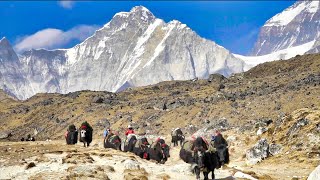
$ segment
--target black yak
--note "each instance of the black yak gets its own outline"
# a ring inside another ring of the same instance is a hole
[[[135,135],[134,134],[130,134],[129,136],[128,134],[127,142],[124,142],[123,151],[125,152],[130,151],[128,152],[133,152],[133,149],[137,141],[137,139]]]
[[[142,138],[142,139],[137,140],[134,147],[133,146],[133,150],[132,152],[141,158],[149,160],[150,158],[148,154],[148,146],[150,145],[146,138]]]
[[[153,143],[152,143],[150,147],[148,149],[148,153],[149,159],[151,159],[155,160],[159,163],[160,163],[164,164],[170,156],[169,150],[170,152],[170,147],[167,145],[163,139],[158,139]]]
[[[111,133],[109,134],[108,134],[106,138],[104,140],[104,148],[110,148],[118,150],[121,150],[121,138],[119,136],[112,133]]]
[[[78,133],[77,129],[76,129],[75,125],[70,125],[68,128],[68,129],[65,135],[67,145],[68,144],[75,144],[77,143]]]
[[[212,151],[210,151],[209,152],[207,143],[204,141],[202,137],[198,137],[193,141],[188,141],[184,142],[181,149],[179,154],[181,159],[185,162],[191,164],[196,175],[196,179],[200,179],[200,172],[202,169],[204,176],[204,180],[208,179],[208,176],[209,172],[212,172],[212,179],[214,179],[214,169],[220,167],[219,164],[217,153]]]

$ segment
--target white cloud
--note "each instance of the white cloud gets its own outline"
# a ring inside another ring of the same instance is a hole
[[[59,29],[50,28],[41,30],[31,35],[28,35],[22,38],[19,38],[16,43],[15,48],[18,52],[26,51],[26,50],[43,48],[48,49],[61,48],[66,45],[73,40],[77,40],[82,41],[93,34],[99,27],[95,25],[90,26],[88,25],[80,25],[75,27],[74,27],[65,32]]]
[[[69,9],[71,9],[72,8],[75,2],[73,1],[60,0],[58,3],[60,3],[58,4],[64,8]]]

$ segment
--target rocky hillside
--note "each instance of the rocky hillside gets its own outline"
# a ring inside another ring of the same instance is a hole
[[[309,55],[298,56],[289,60],[264,63],[244,73],[234,75],[228,78],[215,74],[204,80],[197,79],[186,81],[169,81],[150,86],[135,88],[130,88],[120,93],[85,91],[69,93],[65,95],[57,94],[38,94],[25,101],[12,100],[8,101],[0,101],[1,110],[0,115],[0,135],[3,141],[15,141],[28,134],[34,135],[37,140],[44,140],[48,139],[63,140],[63,135],[68,125],[73,123],[78,127],[84,119],[91,123],[94,129],[94,144],[98,145],[102,136],[103,128],[110,125],[114,131],[119,131],[121,136],[129,123],[133,125],[139,134],[148,136],[152,140],[159,135],[169,139],[169,135],[172,128],[179,127],[189,135],[196,133],[209,138],[214,129],[220,129],[228,141],[232,161],[228,167],[228,173],[240,170],[258,179],[305,179],[319,162],[319,140],[320,106],[319,102],[320,86],[320,54]],[[176,159],[178,150],[174,149]],[[11,172],[9,166],[5,171]],[[277,171],[280,167],[284,171]],[[3,148],[7,149],[5,143]],[[12,150],[8,150],[9,155]]]
[[[121,132],[131,122],[140,133],[155,134],[168,134],[170,130],[178,125],[186,131],[191,133],[201,127],[212,123],[227,122],[222,124],[229,127],[245,127],[263,118],[269,118],[274,121],[297,109],[315,107],[319,105],[320,61],[320,55],[307,55],[296,57],[287,61],[279,61],[262,64],[245,73],[237,74],[228,78],[218,75],[211,75],[208,80],[173,81],[160,83],[156,85],[131,89],[118,93],[86,91],[75,92],[64,95],[58,94],[38,94],[25,101],[0,102],[1,109],[0,120],[2,125],[0,129],[12,131],[12,139],[18,139],[23,135],[36,133],[37,139],[61,138],[67,126],[72,122],[78,126],[82,121],[86,120],[93,124],[96,135],[101,134],[104,126],[110,124],[113,129]]]

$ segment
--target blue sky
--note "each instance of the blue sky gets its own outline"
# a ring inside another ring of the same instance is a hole
[[[58,48],[69,48],[82,41],[87,37],[93,34],[95,30],[110,21],[114,14],[121,11],[129,11],[133,6],[142,5],[149,9],[156,17],[163,19],[167,22],[176,19],[187,25],[202,37],[212,40],[228,49],[234,53],[243,54],[247,54],[253,46],[257,38],[260,28],[269,18],[282,11],[294,3],[294,1],[135,1],[112,1],[71,1],[67,2],[49,1],[30,1],[24,2],[0,1],[0,16],[1,20],[0,27],[0,37],[6,36],[19,52],[32,48],[45,48],[49,49]]]

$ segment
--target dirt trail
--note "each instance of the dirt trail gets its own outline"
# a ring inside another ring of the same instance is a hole
[[[0,179],[76,179],[108,179],[131,179],[134,177],[140,179],[175,179],[180,180],[195,179],[195,175],[190,172],[190,165],[185,163],[179,159],[179,147],[171,148],[171,156],[165,164],[156,164],[155,162],[147,161],[138,157],[131,153],[126,153],[109,149],[104,149],[101,142],[93,142],[91,147],[85,148],[81,144],[71,145],[65,145],[65,142],[61,141],[42,142],[0,142],[0,148],[3,153],[0,157]],[[224,170],[218,169],[215,174],[217,179],[232,179],[232,172],[228,170]],[[33,168],[31,162],[36,163]],[[30,168],[26,169],[28,165]]]

